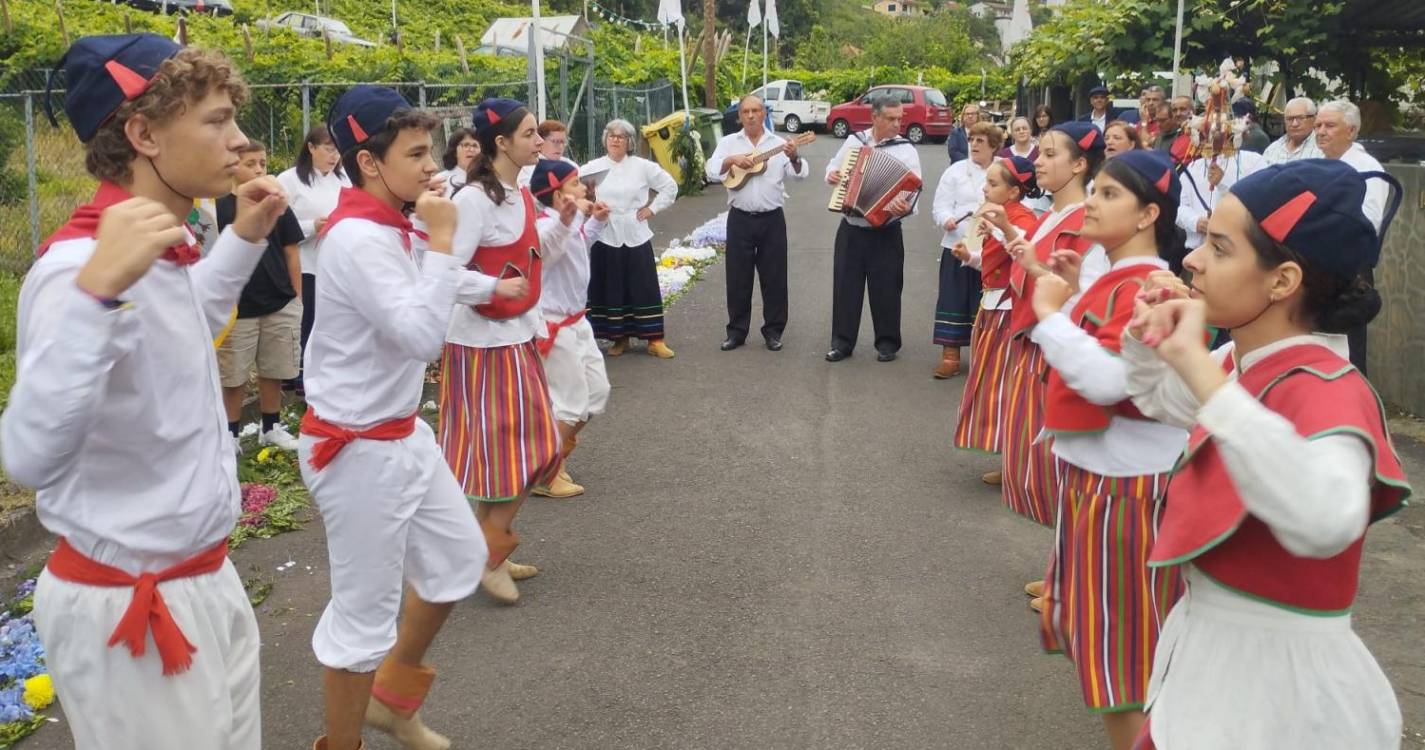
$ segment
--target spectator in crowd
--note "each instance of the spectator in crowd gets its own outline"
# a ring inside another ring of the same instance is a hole
[[[1038,157],[1037,141],[1032,134],[1032,128],[1029,118],[1018,116],[1011,121],[1008,134],[1009,138],[1005,147],[999,150],[996,156],[1002,158],[1017,156],[1033,161]]]
[[[1037,143],[1038,139],[1053,126],[1054,120],[1051,109],[1048,105],[1041,104],[1035,108],[1031,121],[1032,126],[1031,130],[1033,136]]]
[[[341,156],[325,125],[315,125],[307,134],[294,166],[280,174],[277,179],[288,196],[289,207],[298,220],[304,238],[300,244],[301,287],[298,291],[302,300],[301,347],[305,351],[315,317],[318,236],[337,203],[340,191],[351,185],[341,165]],[[292,383],[299,393],[303,393],[300,375]]]
[[[580,165],[564,156],[568,141],[568,130],[565,124],[557,120],[546,119],[537,126],[537,131],[542,140],[539,150],[539,160],[558,160],[563,161],[576,168]],[[522,169],[519,176],[519,185],[528,187],[537,164],[527,166]]]
[[[968,158],[969,148],[969,130],[980,121],[981,111],[979,104],[971,101],[965,105],[961,112],[959,127],[953,128],[947,140],[947,148],[952,164]]]
[[[1105,86],[1099,85],[1089,90],[1089,100],[1091,111],[1079,117],[1077,121],[1093,123],[1102,133],[1109,123],[1118,119],[1118,113],[1111,107],[1109,90]]]
[[[1271,140],[1257,120],[1257,110],[1255,105],[1250,99],[1244,98],[1231,103],[1234,116],[1245,120],[1247,124],[1247,130],[1243,133],[1242,148],[1259,154],[1263,153],[1270,144]]]
[[[1288,101],[1284,109],[1283,116],[1286,131],[1284,135],[1268,146],[1263,154],[1270,165],[1299,159],[1324,158],[1323,154],[1317,145],[1314,131],[1318,106],[1312,99],[1305,97],[1298,97]]]
[[[237,307],[237,320],[216,351],[227,419],[236,451],[243,403],[254,364],[257,370],[261,427],[258,444],[295,452],[298,442],[280,421],[282,382],[298,377],[300,366],[300,349],[302,269],[299,246],[304,237],[299,221],[288,207],[268,234],[264,254],[241,293]],[[242,151],[234,178],[234,187],[267,175],[267,155],[265,145],[252,138]],[[236,215],[236,194],[230,194],[216,200],[216,214],[219,231],[232,224]]]
[[[1116,120],[1108,124],[1104,132],[1105,152],[1105,158],[1113,158],[1129,151],[1142,148],[1137,126],[1121,120]]]
[[[1383,166],[1357,142],[1361,123],[1359,108],[1352,102],[1342,99],[1322,104],[1315,118],[1314,133],[1317,146],[1326,158],[1342,160],[1350,164],[1360,172],[1383,172]],[[1374,227],[1379,231],[1389,192],[1388,184],[1380,180],[1367,180],[1367,188],[1363,211]]]
[[[436,179],[444,179],[446,198],[450,196],[465,184],[471,166],[480,153],[480,146],[474,130],[465,126],[453,130],[447,140],[447,144],[442,159],[443,172],[437,174]]]
[[[1159,126],[1156,116],[1158,105],[1165,102],[1165,92],[1161,85],[1149,84],[1140,89],[1139,106],[1138,110],[1129,110],[1122,113],[1118,119],[1136,126],[1141,133],[1155,139],[1159,133]]]

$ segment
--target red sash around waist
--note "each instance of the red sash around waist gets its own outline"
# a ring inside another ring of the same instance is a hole
[[[572,326],[584,318],[587,311],[581,310],[557,322],[546,321],[547,333],[547,338],[536,338],[535,342],[538,353],[543,358],[547,358],[553,347],[555,338],[560,330]]]
[[[320,471],[333,461],[348,444],[358,439],[391,441],[403,439],[413,434],[418,413],[414,413],[407,417],[395,419],[361,430],[351,430],[321,419],[310,407],[302,419],[300,433],[318,438],[308,462],[315,470]]]
[[[160,582],[212,573],[220,569],[227,558],[227,541],[156,573],[146,573],[136,576],[85,557],[62,538],[47,562],[48,571],[57,578],[78,584],[108,587],[132,587],[133,595],[129,605],[112,633],[107,645],[112,647],[122,641],[136,659],[145,653],[147,633],[151,630],[161,659],[164,676],[170,676],[184,672],[191,666],[192,656],[197,650],[186,638],[171,614],[158,587]]]

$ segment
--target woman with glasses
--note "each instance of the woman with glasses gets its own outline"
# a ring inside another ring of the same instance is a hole
[[[588,319],[597,337],[614,341],[608,356],[619,356],[626,350],[631,337],[647,340],[649,354],[663,359],[672,358],[675,354],[665,343],[663,307],[648,221],[653,215],[673,205],[677,195],[677,185],[671,175],[654,162],[632,154],[634,128],[629,122],[617,118],[606,125],[603,138],[606,155],[581,167],[580,177],[596,181],[598,198],[612,209],[600,239],[591,247]]]
[[[445,195],[449,197],[466,183],[469,169],[481,152],[479,142],[473,129],[464,127],[453,130],[447,141],[447,146],[442,159],[442,163],[445,171],[436,176],[445,180]]]
[[[313,127],[307,134],[294,166],[280,174],[277,179],[287,194],[290,208],[298,219],[304,238],[299,245],[301,274],[300,295],[303,307],[300,340],[303,353],[307,344],[315,317],[315,298],[318,236],[332,211],[336,208],[340,191],[351,185],[341,166],[341,156],[325,125],[320,124]],[[301,374],[292,385],[303,394]]]

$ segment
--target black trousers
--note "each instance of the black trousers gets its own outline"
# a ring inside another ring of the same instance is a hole
[[[897,223],[889,227],[877,228],[855,226],[843,219],[837,231],[834,248],[832,348],[848,353],[854,351],[860,325],[864,297],[868,294],[877,351],[895,353],[901,348],[901,298],[904,281],[904,249],[901,225]]]
[[[764,338],[781,336],[788,320],[788,246],[784,211],[780,209],[754,214],[731,207],[728,218],[725,258],[726,265],[728,321],[727,336],[734,339],[745,339],[750,329],[754,273],[760,283],[764,321],[761,331]]]
[[[304,360],[305,350],[315,319],[316,278],[314,274],[303,273],[301,277],[302,281],[302,290],[301,294],[303,309],[300,332],[301,358],[299,362],[299,374],[301,364]]]

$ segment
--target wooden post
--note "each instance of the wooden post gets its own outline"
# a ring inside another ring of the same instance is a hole
[[[716,68],[718,56],[717,51],[716,17],[715,13],[716,5],[714,0],[703,0],[704,42],[705,51],[704,86],[704,106],[717,109],[718,105],[716,95]]]
[[[178,44],[182,47],[186,47],[188,44],[186,17],[180,15],[177,20],[177,38]]]
[[[325,50],[325,55],[328,60],[332,59],[334,55],[332,43],[329,30],[324,28],[323,31],[323,35]]]
[[[434,51],[439,52],[441,47],[441,30],[437,28],[434,33]]]
[[[0,0],[0,16],[3,16],[3,23],[5,31],[8,34],[13,32],[12,23],[8,4],[8,0]]]
[[[470,72],[468,62],[466,51],[462,37],[458,33],[455,37],[455,42],[459,57],[463,73],[468,76]]]
[[[244,51],[247,61],[251,63],[254,59],[254,51],[250,31],[247,24],[243,24],[241,27],[244,45]]]
[[[130,13],[126,10],[124,15],[125,33],[128,34],[132,34],[132,19]]]
[[[69,35],[66,28],[61,0],[55,0],[55,9],[59,27],[65,47],[68,48],[71,43]]]

